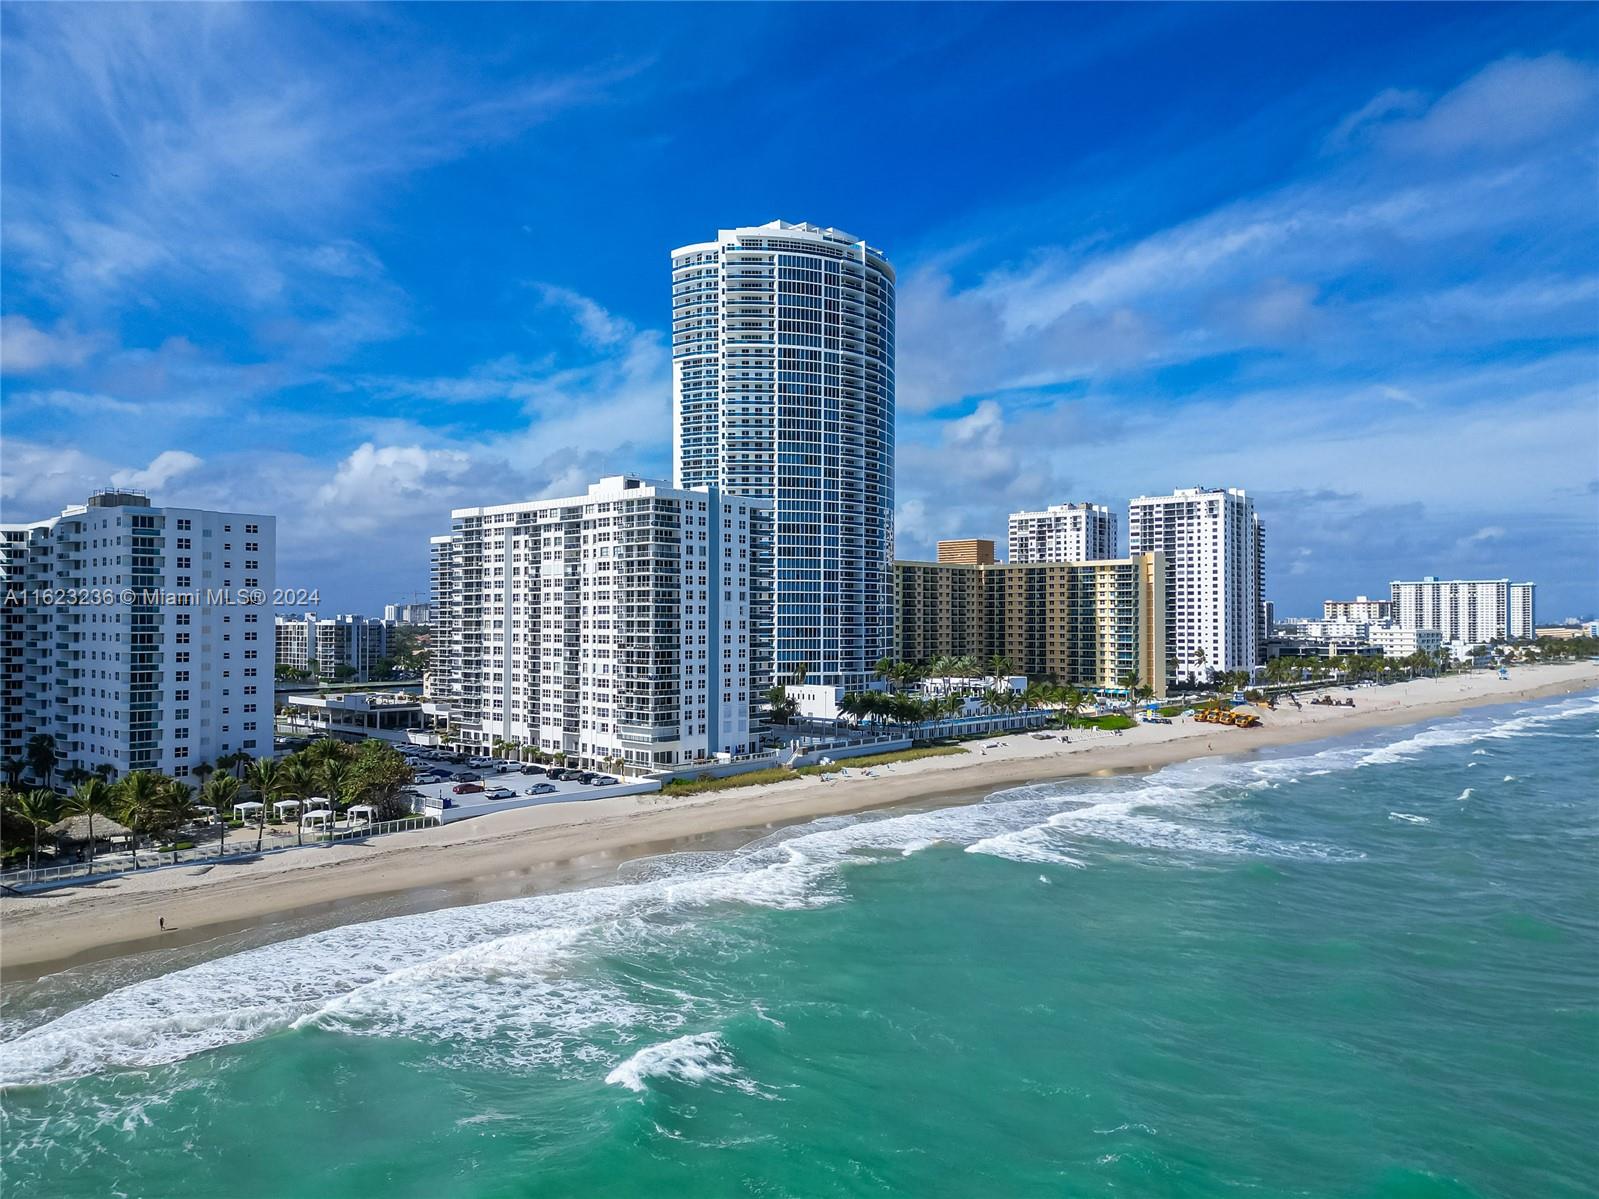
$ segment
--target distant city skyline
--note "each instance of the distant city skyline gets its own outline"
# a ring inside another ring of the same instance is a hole
[[[848,229],[885,248],[897,272],[896,557],[931,560],[939,539],[1006,538],[1007,513],[1069,502],[1102,503],[1124,522],[1129,498],[1196,486],[1245,488],[1271,533],[1265,593],[1285,615],[1422,576],[1535,580],[1540,622],[1598,612],[1599,276],[1594,264],[1599,15],[1591,6],[1004,7],[829,8],[851,35],[824,57],[813,52],[819,10],[804,8],[395,8],[378,21],[330,7],[11,6],[0,9],[3,145],[0,498],[7,522],[46,519],[101,486],[144,487],[156,504],[277,515],[280,586],[317,589],[322,611],[373,613],[428,588],[427,543],[456,507],[576,494],[602,475],[672,478],[670,249],[774,218]],[[737,111],[760,135],[707,137],[707,114]]]

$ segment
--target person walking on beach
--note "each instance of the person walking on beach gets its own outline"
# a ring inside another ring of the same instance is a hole
[[[166,930],[164,916],[159,918],[159,926],[162,932]]]

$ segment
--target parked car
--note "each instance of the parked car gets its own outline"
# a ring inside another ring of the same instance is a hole
[[[515,798],[516,794],[512,789],[504,787],[497,787],[492,790],[486,792],[486,798],[496,800]]]
[[[462,773],[456,776],[457,782],[481,782],[483,778],[479,775],[474,773]]]
[[[493,773],[500,774],[508,773],[515,770],[514,763],[498,762],[492,768]]]
[[[464,782],[456,785],[452,788],[452,792],[457,795],[461,795],[484,792],[485,788],[481,783],[475,782]]]
[[[445,782],[446,776],[435,772],[428,772],[415,776],[414,783],[425,785]]]
[[[620,780],[613,776],[603,774],[594,776],[588,780],[589,785],[598,786],[608,786],[617,785]]]
[[[558,788],[547,782],[540,782],[528,788],[524,793],[526,796],[532,796],[549,794],[557,792]]]
[[[523,764],[520,768],[520,772],[525,775],[540,775],[545,773],[544,767],[536,764]]]
[[[565,768],[553,767],[546,770],[546,777],[551,780],[564,781],[568,776],[568,772]]]
[[[579,771],[574,774],[569,773],[568,777],[582,784],[589,784],[596,776],[595,772],[583,771]]]

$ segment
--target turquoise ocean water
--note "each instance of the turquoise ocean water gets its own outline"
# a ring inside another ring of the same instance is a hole
[[[390,1196],[1314,1196],[1556,1199],[1595,1195],[1599,1147],[1599,700],[1591,696],[1509,708],[1244,759],[1186,764],[1150,775],[1016,787],[963,807],[820,820],[729,853],[678,855],[631,864],[616,884],[346,926],[141,978],[137,964],[115,964],[12,989],[0,1033],[0,1162],[7,1196]]]

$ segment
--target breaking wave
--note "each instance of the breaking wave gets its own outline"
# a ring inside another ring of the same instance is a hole
[[[665,1042],[646,1046],[612,1069],[604,1080],[609,1085],[618,1085],[635,1092],[645,1092],[652,1081],[667,1080],[690,1085],[724,1084],[749,1094],[762,1094],[754,1083],[741,1075],[728,1049],[716,1033],[701,1033],[682,1036]]]

